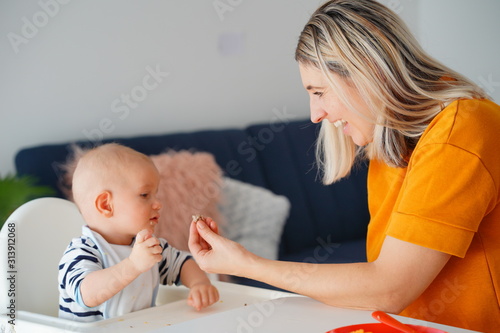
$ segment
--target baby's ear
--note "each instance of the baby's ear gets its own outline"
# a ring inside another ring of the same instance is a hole
[[[113,216],[112,195],[109,191],[104,191],[97,196],[95,200],[95,206],[98,212],[102,215],[109,218]]]

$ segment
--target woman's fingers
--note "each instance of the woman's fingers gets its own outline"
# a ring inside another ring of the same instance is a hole
[[[219,229],[217,224],[212,218],[208,217],[206,217],[204,221],[206,225],[210,227],[210,228],[214,233],[219,234]]]
[[[216,232],[203,221],[199,220],[201,221],[196,222],[196,227],[199,234],[204,241],[211,247],[212,247],[215,242],[221,238]],[[213,228],[217,230],[218,230],[217,225],[212,221],[214,225]]]
[[[189,249],[192,254],[198,254],[202,249],[203,251],[203,247],[201,244],[201,240],[202,240],[199,234],[196,226],[196,222],[192,222],[190,226],[190,230],[188,244]]]
[[[233,257],[234,255],[241,254],[241,249],[239,245],[219,235],[214,231],[218,230],[217,226],[214,221],[209,222],[210,226],[204,221],[198,220],[197,222],[193,222],[190,227],[190,238],[188,244],[190,250],[200,268],[208,273],[216,273],[225,274],[228,272],[232,272],[234,268],[231,262],[234,262]]]
[[[209,224],[208,224],[210,228],[211,228],[213,232],[219,234],[219,231],[217,223],[215,221],[211,220]]]
[[[214,244],[222,238],[216,233],[203,221],[200,220],[192,223],[190,227],[190,234],[188,244],[190,250],[192,254],[203,255],[212,250]],[[214,229],[217,230],[217,226],[213,225]]]

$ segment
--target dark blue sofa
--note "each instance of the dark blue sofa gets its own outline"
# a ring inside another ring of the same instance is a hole
[[[159,154],[170,148],[176,150],[188,149],[212,153],[227,176],[259,186],[267,188],[275,193],[287,196],[291,203],[291,210],[282,235],[279,254],[281,260],[303,261],[324,263],[329,262],[340,263],[366,261],[365,244],[367,226],[369,219],[366,186],[367,164],[359,164],[348,178],[329,186],[324,186],[319,179],[314,163],[315,158],[314,145],[320,127],[305,119],[297,121],[287,121],[256,124],[243,129],[226,129],[109,139],[103,142],[115,141],[131,147],[148,155]],[[58,164],[63,163],[69,152],[69,143],[63,144],[43,145],[22,149],[16,154],[15,163],[18,174],[35,176],[41,184],[50,186],[57,190],[58,196],[63,197],[57,186],[59,177]],[[76,143],[87,147],[96,144],[89,141],[81,141]]]

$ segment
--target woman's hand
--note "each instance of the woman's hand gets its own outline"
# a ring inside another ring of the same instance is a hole
[[[247,261],[251,258],[252,254],[239,244],[219,235],[217,224],[210,218],[205,218],[192,222],[190,227],[189,248],[197,263],[201,269],[208,273],[213,273],[234,275],[243,276],[242,269]]]

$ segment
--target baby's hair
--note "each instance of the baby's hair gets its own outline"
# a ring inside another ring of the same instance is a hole
[[[116,143],[106,143],[83,152],[76,163],[72,179],[72,188],[73,200],[82,211],[84,203],[93,199],[97,192],[107,188],[107,184],[115,180],[124,177],[128,176],[124,174],[127,170],[127,166],[132,162],[141,161],[151,164],[154,168],[154,165],[149,157],[129,147]]]

